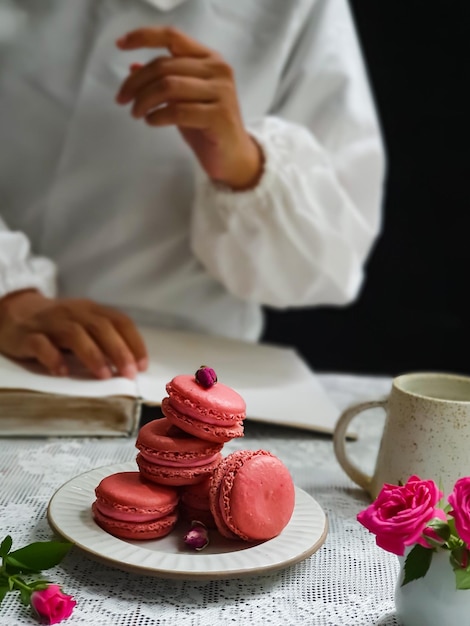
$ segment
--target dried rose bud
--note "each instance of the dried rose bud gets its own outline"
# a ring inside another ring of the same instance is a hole
[[[203,523],[196,520],[193,520],[191,524],[191,529],[185,534],[184,539],[185,544],[194,549],[199,551],[205,548],[209,543],[209,538],[207,528]]]
[[[203,365],[201,365],[199,369],[196,371],[195,376],[196,382],[200,384],[203,388],[209,388],[213,386],[217,381],[217,376],[213,368]]]

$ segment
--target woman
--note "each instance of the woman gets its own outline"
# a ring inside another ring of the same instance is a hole
[[[96,377],[108,378],[114,370],[130,378],[146,366],[146,350],[135,324],[155,324],[257,341],[262,329],[261,304],[277,307],[351,303],[363,282],[363,265],[380,230],[384,158],[380,131],[351,17],[345,0],[267,0],[255,3],[248,0],[82,0],[52,0],[47,3],[24,3],[15,31],[3,36],[0,78],[0,189],[2,195],[0,233],[0,352],[19,358],[35,358],[57,376],[67,373],[61,350],[71,350]],[[13,15],[15,3],[3,9]]]

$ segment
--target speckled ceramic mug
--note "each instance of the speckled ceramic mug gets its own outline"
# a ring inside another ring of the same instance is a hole
[[[457,478],[470,475],[470,377],[443,373],[409,373],[394,378],[388,398],[360,403],[347,408],[340,416],[334,432],[334,448],[337,459],[343,469],[353,481],[366,490],[372,498],[376,497],[384,483],[398,484],[405,483],[413,473],[424,479],[432,479],[441,487],[446,495],[451,492]],[[373,475],[368,475],[348,457],[346,446],[346,431],[352,419],[361,412],[376,407],[382,407],[386,412],[385,423]]]

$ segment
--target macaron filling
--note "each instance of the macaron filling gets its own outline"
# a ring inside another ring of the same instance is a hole
[[[176,524],[178,517],[176,511],[157,520],[153,520],[148,522],[133,522],[114,519],[102,514],[99,510],[95,501],[92,505],[92,510],[93,516],[97,524],[107,532],[115,536],[123,539],[138,540],[146,540],[157,539],[166,536],[172,531]]]
[[[174,511],[176,504],[168,505],[158,510],[145,510],[128,507],[118,506],[115,504],[109,503],[102,499],[97,498],[96,503],[96,507],[102,514],[115,520],[131,522],[148,522],[158,520]]]
[[[173,392],[168,399],[171,406],[177,411],[185,415],[209,424],[223,426],[230,426],[244,419],[245,415],[244,413],[227,414],[216,411],[208,407],[204,407],[177,393]]]
[[[200,482],[206,477],[212,473],[219,463],[222,457],[220,452],[212,463],[205,463],[204,465],[187,467],[170,467],[156,464],[147,460],[139,453],[136,458],[136,461],[140,471],[146,480],[162,485],[175,486],[183,486],[193,484]]]
[[[179,412],[174,409],[168,404],[162,404],[162,410],[169,420],[183,430],[196,437],[213,442],[227,442],[234,438],[243,436],[244,432],[243,423],[235,423],[230,426],[214,425],[209,423],[194,419]]]
[[[163,467],[199,467],[214,462],[219,457],[220,453],[218,452],[210,456],[202,458],[196,458],[191,455],[181,455],[181,458],[176,458],[176,456],[172,459],[166,458],[158,453],[143,446],[138,446],[142,457],[151,463]]]

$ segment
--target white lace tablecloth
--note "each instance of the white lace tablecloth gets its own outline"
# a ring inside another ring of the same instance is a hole
[[[317,552],[305,560],[284,570],[258,577],[211,581],[169,580],[124,572],[93,560],[74,547],[59,566],[47,572],[48,579],[62,585],[65,592],[73,595],[77,602],[73,615],[63,624],[95,626],[195,626],[243,625],[296,626],[300,624],[328,626],[396,626],[393,595],[398,569],[397,558],[376,547],[374,539],[356,520],[357,513],[369,503],[368,497],[347,478],[335,459],[331,438],[300,430],[270,426],[248,421],[245,425],[245,437],[226,444],[224,454],[239,449],[267,449],[281,458],[290,470],[295,483],[318,501],[328,516],[329,532],[325,543]],[[0,439],[0,528],[2,537],[11,533],[16,549],[32,541],[50,540],[54,537],[46,519],[47,505],[52,495],[64,482],[86,471],[103,465],[131,461],[137,455],[133,439],[51,439]],[[340,411],[356,401],[384,396],[390,391],[390,378],[321,374],[319,378]],[[360,460],[366,470],[373,469],[384,417],[378,410],[368,412],[355,420],[354,427],[359,439],[348,444],[354,457]],[[15,594],[8,594],[0,607],[0,625],[11,626],[37,624],[29,609],[21,606]]]

